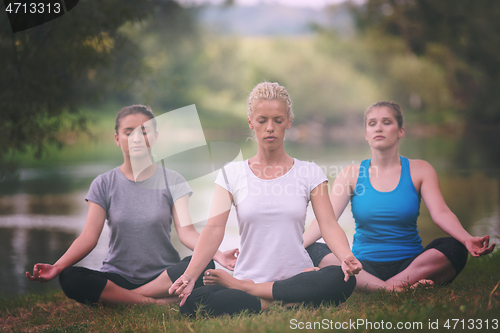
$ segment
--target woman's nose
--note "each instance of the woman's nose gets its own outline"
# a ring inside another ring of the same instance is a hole
[[[267,126],[266,130],[269,132],[270,132],[274,131],[274,124],[273,124],[272,120],[271,120],[267,122]]]
[[[134,130],[132,133],[132,138],[133,142],[142,142],[143,140],[143,134],[141,130]]]

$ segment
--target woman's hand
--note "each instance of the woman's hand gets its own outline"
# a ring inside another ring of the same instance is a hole
[[[228,250],[223,252],[218,251],[214,257],[214,260],[227,269],[233,271],[236,264],[237,258],[239,254],[239,249],[235,248],[235,249]]]
[[[31,281],[37,281],[41,283],[50,281],[52,279],[58,275],[59,275],[60,271],[58,267],[48,264],[43,264],[39,263],[34,265],[33,271],[33,275],[31,276],[29,272],[26,272],[26,277]]]
[[[348,281],[350,277],[354,275],[359,273],[362,269],[362,265],[357,259],[354,255],[350,254],[345,257],[341,264],[341,267],[345,275],[344,281]]]
[[[494,242],[489,248],[489,237],[487,234],[486,236],[480,237],[472,237],[465,240],[464,244],[469,252],[473,257],[477,257],[491,253],[494,249],[496,244]]]
[[[196,281],[188,274],[183,274],[176,280],[168,290],[169,294],[173,295],[175,293],[181,299],[180,306],[183,306],[189,296],[194,288],[195,283]]]

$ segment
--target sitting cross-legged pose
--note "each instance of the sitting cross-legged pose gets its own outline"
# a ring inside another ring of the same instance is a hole
[[[273,300],[296,303],[301,302],[318,304],[324,301],[340,304],[355,290],[355,275],[363,268],[351,251],[345,234],[336,221],[329,199],[325,174],[316,164],[295,159],[286,154],[284,147],[285,132],[291,125],[293,117],[290,98],[285,88],[276,83],[262,82],[254,88],[248,100],[248,125],[254,132],[258,145],[257,154],[248,160],[228,164],[222,168],[216,180],[215,191],[209,219],[201,235],[190,263],[184,274],[169,289],[181,296],[181,312],[190,315],[195,314],[200,304],[209,313],[216,315],[242,311],[257,312],[265,308]],[[223,285],[209,285],[193,290],[194,284],[222,241],[232,203],[235,206],[241,238],[239,255],[234,271],[234,278],[219,270],[212,270],[208,277],[223,277],[217,280],[205,279],[208,284],[219,283]],[[314,266],[304,247],[302,238],[309,201],[312,206],[327,244],[341,261],[338,266],[330,266],[319,270],[303,271]]]
[[[382,101],[372,105],[365,111],[365,137],[371,148],[372,157],[356,165],[352,165],[343,170],[337,177],[332,188],[330,199],[337,218],[341,215],[350,200],[356,227],[352,250],[363,266],[363,271],[358,274],[356,288],[368,291],[381,289],[399,291],[406,287],[421,284],[431,285],[451,282],[465,266],[467,260],[468,252],[474,257],[485,255],[493,251],[495,244],[489,247],[489,236],[473,237],[464,229],[455,215],[450,211],[443,198],[436,172],[428,162],[421,160],[413,160],[398,155],[399,140],[404,134],[402,110],[397,103]],[[323,243],[314,243],[321,235],[317,222],[313,221],[304,235],[304,243],[314,263],[320,267],[337,264],[339,262]],[[417,227],[417,222],[421,198],[425,203],[433,220],[440,228],[451,236],[436,239],[423,249]]]
[[[157,139],[156,121],[151,110],[145,106],[135,105],[123,108],[117,115],[115,125],[115,142],[123,151],[124,163],[120,166],[97,177],[92,183],[85,199],[88,201],[88,212],[84,227],[80,235],[60,259],[54,265],[38,263],[34,265],[33,274],[25,273],[30,281],[46,282],[58,276],[61,288],[68,297],[82,303],[101,303],[108,304],[131,303],[151,303],[164,304],[178,301],[178,296],[168,294],[169,287],[184,271],[188,264],[190,257],[181,260],[171,241],[171,225],[173,219],[180,241],[190,249],[194,249],[199,237],[198,233],[190,222],[188,199],[192,192],[189,186],[181,175],[151,162],[151,148]],[[90,253],[97,243],[106,219],[110,229],[109,249],[100,271],[80,267],[72,266]],[[233,269],[236,260],[236,249],[224,252],[214,251],[214,259],[228,269]],[[215,268],[213,261],[208,260],[206,268]],[[201,278],[195,286],[202,286]]]

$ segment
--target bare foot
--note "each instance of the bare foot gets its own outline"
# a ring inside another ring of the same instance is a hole
[[[248,279],[242,279],[240,280],[235,278],[230,274],[224,270],[220,269],[206,270],[203,280],[205,285],[220,285],[230,289],[236,289],[244,291],[251,294],[250,290],[256,285],[252,280]]]
[[[268,309],[272,306],[278,303],[277,301],[265,299],[261,298],[260,300],[261,304],[261,310],[263,311]]]
[[[203,280],[205,285],[220,285],[230,289],[234,289],[245,290],[245,285],[249,283],[253,283],[253,281],[247,279],[241,280],[236,279],[230,274],[224,270],[220,269],[211,269],[206,271]]]
[[[409,289],[414,289],[421,286],[427,289],[427,288],[431,287],[435,285],[434,281],[433,281],[429,279],[422,279],[418,281],[409,287],[411,288]]]
[[[173,304],[180,303],[180,298],[176,297],[178,296],[172,296],[174,297],[158,298],[154,298],[154,300],[157,305],[161,305],[164,306],[168,304]]]

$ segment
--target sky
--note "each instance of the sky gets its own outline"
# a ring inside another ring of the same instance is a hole
[[[269,4],[277,5],[275,4],[297,7],[304,7],[316,9],[321,9],[327,6],[344,2],[346,0],[235,0],[235,4],[246,6],[251,6],[260,4],[264,4],[271,5]],[[225,2],[222,0],[176,0],[179,2],[186,5],[193,5],[210,4],[219,5]],[[361,2],[358,0],[354,2]]]

